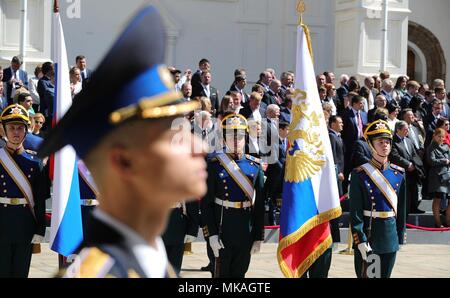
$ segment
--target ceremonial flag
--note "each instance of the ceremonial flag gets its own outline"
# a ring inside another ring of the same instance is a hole
[[[308,28],[303,24],[298,27],[297,34],[297,54],[295,92],[293,102],[286,165],[280,220],[280,238],[277,255],[280,268],[286,277],[301,277],[308,269],[332,244],[329,221],[341,215],[335,168],[327,128],[317,87],[313,65],[311,45]]]
[[[78,172],[75,150],[70,146],[67,146],[55,154],[54,159],[53,193],[52,200],[52,213],[50,243],[51,249],[64,256],[69,256],[76,249],[83,239]],[[54,12],[53,27],[54,36],[53,38],[55,70],[55,89],[54,112],[54,121],[59,121],[72,104],[72,100],[70,88],[69,70],[64,35],[60,16],[58,12]]]

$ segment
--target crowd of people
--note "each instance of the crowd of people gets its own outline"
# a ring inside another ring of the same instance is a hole
[[[341,75],[338,87],[335,75],[329,71],[317,76],[318,91],[329,130],[340,196],[347,194],[351,171],[372,160],[372,153],[364,136],[365,128],[375,120],[385,120],[393,134],[392,149],[388,160],[404,169],[406,174],[407,213],[424,213],[418,207],[421,199],[432,199],[434,220],[437,227],[450,226],[450,214],[448,201],[450,193],[450,139],[448,135],[450,119],[450,93],[446,93],[444,81],[439,78],[429,83],[419,83],[404,76],[398,77],[395,84],[387,71],[364,79],[360,82],[356,76]],[[184,115],[191,122],[191,131],[209,145],[207,159],[209,163],[222,162],[216,153],[228,145],[225,135],[224,126],[245,128],[242,153],[247,163],[260,165],[261,172],[248,173],[262,178],[252,181],[258,185],[257,195],[265,208],[258,209],[257,221],[259,228],[266,212],[265,224],[272,225],[278,224],[289,131],[293,103],[295,74],[288,70],[278,77],[274,68],[262,71],[256,83],[249,88],[245,69],[236,69],[230,88],[223,93],[214,87],[212,63],[206,59],[201,59],[196,72],[190,70],[182,71],[172,67],[167,68],[174,80],[174,88],[182,94],[181,103],[198,102],[201,108]],[[55,92],[55,72],[53,62],[47,62],[36,67],[33,78],[28,79],[27,73],[21,69],[22,62],[19,57],[13,57],[10,67],[0,69],[0,110],[19,103],[29,113],[31,124],[23,148],[37,151],[52,123]],[[193,211],[187,212],[186,204],[178,204],[174,209],[184,230],[175,240],[166,232],[166,248],[170,258],[170,246],[175,245],[174,259],[175,270],[180,270],[182,257],[180,251],[185,241],[190,242],[197,236],[198,229],[192,228],[192,224],[203,227],[206,238],[213,239],[208,242],[208,254],[212,263],[224,247],[244,246],[248,254],[232,256],[233,252],[228,252],[224,255],[231,261],[241,260],[239,269],[222,266],[222,276],[244,276],[250,260],[250,252],[257,252],[264,235],[254,233],[242,237],[253,237],[251,242],[241,241],[237,244],[230,240],[224,240],[225,245],[208,232],[209,211],[217,215],[214,206],[229,202],[218,198],[216,194],[209,194],[208,204],[198,204]],[[75,65],[70,70],[70,85],[73,98],[80,93],[94,74],[87,68],[85,56],[76,56]],[[226,178],[219,184],[224,175],[216,165],[211,165],[215,172],[214,181],[208,182],[208,188],[212,185],[223,197],[227,192]],[[339,242],[338,222],[332,222],[333,240]],[[243,122],[236,126],[227,123],[231,120]],[[204,268],[213,272],[212,264]],[[441,214],[446,215],[445,221],[441,222]],[[239,143],[240,137],[235,137],[234,141]],[[171,219],[167,232],[171,229]],[[255,219],[248,219],[252,224]]]

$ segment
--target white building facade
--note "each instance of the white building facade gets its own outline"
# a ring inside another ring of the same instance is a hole
[[[132,14],[142,5],[149,2],[157,6],[166,22],[168,34],[166,62],[180,69],[190,68],[196,70],[200,58],[207,58],[212,62],[213,84],[224,93],[232,83],[234,70],[241,67],[246,69],[249,83],[257,81],[260,72],[269,67],[275,69],[279,73],[295,69],[295,46],[298,17],[296,10],[297,0],[154,0],[150,1],[136,0],[59,0],[68,51],[69,62],[75,63],[75,56],[82,54],[87,57],[89,67],[94,69]],[[305,0],[307,10],[304,16],[304,22],[309,25],[312,36],[316,72],[333,71],[338,76],[343,73],[361,76],[378,73],[380,69],[382,25],[381,0]],[[389,0],[389,15],[387,69],[394,77],[406,73],[420,82],[431,81],[436,78],[444,78],[450,83],[447,75],[450,71],[450,0]],[[31,73],[36,64],[44,62],[51,58],[51,22],[52,0],[28,0],[28,10],[26,54],[26,68]],[[12,56],[19,54],[20,26],[20,0],[0,0],[0,66],[7,67]]]

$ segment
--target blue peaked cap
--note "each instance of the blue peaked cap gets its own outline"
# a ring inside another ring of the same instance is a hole
[[[78,156],[82,158],[99,143],[101,139],[124,122],[137,119],[152,119],[183,114],[198,108],[200,104],[196,101],[184,103],[180,101],[182,94],[175,91],[171,75],[163,64],[165,51],[166,36],[162,19],[156,9],[152,6],[146,6],[137,13],[117,40],[94,72],[90,81],[74,99],[72,105],[65,115],[50,132],[38,151],[38,155],[42,157],[50,155],[67,145],[72,145]]]

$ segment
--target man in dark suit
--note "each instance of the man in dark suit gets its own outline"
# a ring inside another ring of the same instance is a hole
[[[12,105],[15,90],[21,87],[24,87],[28,89],[28,76],[27,72],[21,69],[20,68],[23,62],[18,56],[14,56],[11,61],[11,66],[5,69],[4,68],[2,82],[5,82],[6,88],[6,97],[8,101],[8,105]]]
[[[229,91],[235,91],[241,94],[242,98],[242,103],[247,103],[249,100],[249,96],[245,91],[244,89],[247,84],[247,82],[246,77],[242,76],[236,76],[234,84],[231,87]]]
[[[292,100],[290,97],[286,97],[284,101],[284,105],[280,110],[280,121],[285,121],[283,122],[291,123],[292,113],[291,108],[292,110]]]
[[[342,182],[345,178],[344,173],[344,145],[343,141],[341,137],[341,133],[343,129],[343,119],[339,116],[331,116],[329,122],[329,136],[334,159],[338,184],[339,194],[341,196],[343,195]]]
[[[432,103],[432,108],[431,112],[423,121],[426,135],[425,140],[424,148],[427,148],[430,143],[431,143],[432,137],[433,134],[436,128],[437,122],[440,117],[443,110],[443,105],[441,101],[437,99],[435,99]]]
[[[256,92],[252,92],[249,97],[249,101],[244,104],[243,107],[240,112],[242,115],[248,119],[254,119],[260,121],[266,116],[267,105],[261,101],[262,98],[260,94]]]
[[[374,121],[374,115],[376,112],[378,108],[386,108],[387,106],[387,101],[384,95],[377,95],[375,101],[375,107],[372,109],[368,111],[368,122],[370,123]]]
[[[286,98],[286,94],[288,90],[288,89],[293,88],[294,80],[294,75],[290,72],[283,72],[280,79],[282,86],[281,84],[281,88],[279,94],[282,98],[285,103]]]
[[[286,154],[288,146],[288,141],[287,136],[289,132],[289,123],[285,122],[279,122],[279,137],[278,142],[274,143],[272,149],[274,151],[278,151],[278,156],[277,160],[273,163],[269,163],[267,170],[267,179],[265,183],[265,191],[267,198],[269,206],[269,212],[268,216],[270,225],[274,225],[277,224],[276,219],[276,214],[279,209],[281,201],[282,189],[284,177],[284,173],[286,158]]]
[[[211,67],[211,65],[208,59],[206,59],[204,58],[199,61],[199,68],[192,76],[191,82],[193,90],[202,88],[201,87],[201,82],[202,82],[201,78],[201,74],[205,71],[210,71]]]
[[[352,104],[351,108],[346,110],[343,115],[344,129],[342,132],[342,138],[344,142],[345,150],[345,160],[350,160],[353,149],[355,144],[363,135],[363,121],[361,116],[361,112],[364,106],[364,98],[360,96],[353,96],[351,105]],[[345,164],[344,174],[347,178],[352,169],[350,164]],[[344,185],[344,189],[346,189],[346,185]]]
[[[340,197],[344,195],[342,183],[345,179],[344,172],[344,146],[343,141],[341,137],[341,133],[343,129],[343,119],[339,116],[331,116],[329,122],[329,136],[335,165],[339,194]],[[339,219],[334,219],[330,221],[332,237],[334,243],[340,242]]]
[[[212,76],[210,72],[206,70],[202,72],[201,77],[201,83],[199,88],[199,86],[195,87],[193,85],[192,98],[194,98],[199,96],[202,97],[206,97],[210,99],[212,108],[214,111],[213,115],[216,115],[219,110],[219,94],[218,90],[214,87],[211,86]]]
[[[50,125],[53,117],[53,111],[54,93],[55,87],[53,81],[55,75],[54,71],[53,62],[45,62],[42,66],[42,71],[44,75],[38,82],[37,91],[41,100],[40,101],[40,112],[45,116],[46,120],[43,129],[44,130]]]
[[[87,64],[86,57],[82,55],[78,55],[76,58],[76,66],[80,69],[80,73],[83,86],[84,87],[86,83],[88,83],[92,75],[92,70],[91,70],[87,68]]]
[[[395,126],[395,133],[393,140],[392,149],[389,158],[391,162],[405,169],[406,177],[406,186],[407,202],[406,209],[407,214],[412,213],[424,213],[424,211],[418,209],[419,201],[419,197],[418,195],[419,191],[418,186],[421,185],[421,178],[424,177],[423,163],[417,152],[417,151],[412,141],[408,138],[409,126],[405,121],[398,121]]]
[[[280,107],[283,103],[282,99],[279,95],[279,93],[281,89],[281,82],[278,80],[272,80],[270,84],[269,89],[267,92],[266,91],[262,100],[265,104],[269,105],[272,104],[276,104]]]

